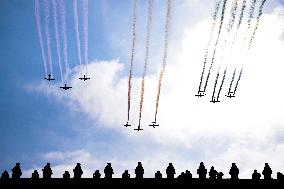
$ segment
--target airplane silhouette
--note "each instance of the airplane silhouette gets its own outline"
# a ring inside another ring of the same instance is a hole
[[[86,77],[86,75],[83,76],[85,77],[81,77],[78,79],[86,81],[87,80],[91,78]]]
[[[234,92],[228,92],[227,96],[226,94],[225,96],[229,98],[234,98],[236,96],[232,93]]]
[[[51,74],[48,74],[48,77],[45,77],[44,79],[49,81],[54,80],[56,79],[52,78],[51,79]]]
[[[206,95],[204,91],[198,91],[198,94],[194,96],[201,97],[202,97]]]
[[[155,120],[153,123],[152,121],[152,124],[148,125],[154,128],[159,126],[160,125],[156,124]]]
[[[217,101],[215,97],[214,96],[210,102],[215,103],[220,102],[218,98]]]
[[[138,132],[144,129],[141,129],[141,128],[140,124],[139,124],[137,129],[133,129],[136,130]]]
[[[124,126],[126,127],[130,127],[131,125],[127,122]]]
[[[59,87],[65,90],[67,90],[73,87],[68,87],[66,83],[65,84],[63,87]]]

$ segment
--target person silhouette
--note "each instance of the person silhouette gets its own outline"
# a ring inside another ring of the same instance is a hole
[[[254,170],[253,174],[252,175],[252,180],[260,180],[261,176],[261,174],[256,171],[258,170]]]
[[[182,173],[176,178],[179,180],[184,180],[185,174],[184,172],[180,172]]]
[[[43,179],[50,179],[52,174],[53,174],[52,171],[51,166],[50,168],[50,163],[47,163],[45,167],[42,169],[43,173]]]
[[[122,175],[122,179],[129,179],[130,177],[130,173],[129,175],[128,170],[127,171],[126,169]]]
[[[9,179],[9,174],[5,169],[4,172],[2,174],[1,179]]]
[[[207,169],[205,167],[203,162],[201,162],[199,168],[197,170],[197,174],[199,175],[199,179],[203,179],[201,180],[206,179]]]
[[[221,172],[220,171],[217,175],[217,179],[220,180],[224,179],[223,178],[223,175],[225,175]]]
[[[268,163],[265,163],[265,166],[263,172],[262,170],[263,177],[264,175],[264,180],[268,180],[272,179],[271,174],[272,176],[272,171]]]
[[[22,174],[20,166],[20,163],[16,163],[15,167],[11,169],[12,171],[12,178],[15,179],[19,179],[20,178]]]
[[[111,179],[113,174],[114,174],[113,170],[111,166],[111,163],[107,163],[107,165],[104,170],[106,180],[107,179]]]
[[[140,162],[138,162],[138,164],[135,170],[136,177],[134,178],[139,179],[143,179],[144,171],[143,166],[142,168],[142,163]]]
[[[76,179],[80,179],[83,173],[81,166],[80,162],[79,164],[78,162],[77,164],[73,170],[75,180]]]
[[[184,174],[184,179],[187,180],[191,180],[192,179],[192,175],[190,171],[186,170]]]
[[[67,171],[65,171],[63,175],[63,179],[70,179],[70,173]]]
[[[162,179],[162,175],[160,171],[157,171],[155,174],[155,179]]]
[[[279,180],[283,181],[284,180],[284,176],[281,172],[277,172],[277,180]]]
[[[39,179],[39,174],[37,170],[34,170],[33,174],[32,172],[32,177],[30,178],[35,179]]]
[[[212,166],[209,172],[209,179],[212,180],[216,180],[217,178],[218,173],[214,168],[214,166]]]
[[[230,176],[231,174],[231,179],[233,180],[237,180],[238,178],[239,170],[237,166],[236,167],[236,163],[232,163],[232,166],[229,172]]]
[[[101,174],[100,174],[99,170],[96,170],[94,174],[93,173],[93,178],[97,179],[101,178]]]
[[[168,167],[166,169],[167,178],[172,179],[173,179],[175,174],[176,174],[175,170],[172,164],[173,163],[169,163]]]

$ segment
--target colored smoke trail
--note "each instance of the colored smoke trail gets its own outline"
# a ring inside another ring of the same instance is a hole
[[[168,0],[167,3],[167,10],[166,17],[165,30],[164,47],[163,59],[162,63],[162,67],[160,73],[158,85],[158,88],[156,102],[155,118],[155,122],[156,124],[158,110],[159,104],[160,95],[162,84],[162,80],[164,75],[167,62],[168,48],[168,44],[169,30],[171,14],[171,0]]]
[[[236,72],[236,67],[233,73],[232,78],[230,83],[229,90],[228,94],[231,93],[232,85],[234,81]]]
[[[226,7],[227,0],[224,0],[223,3],[221,18],[219,27],[217,39],[215,44],[213,53],[210,67],[207,75],[206,82],[204,88],[203,92],[204,91],[205,92],[207,87],[212,68],[215,60],[216,50],[217,52],[217,47],[219,42],[220,36],[221,33],[224,20],[224,18]]]
[[[63,43],[63,52],[64,56],[65,72],[65,83],[68,77],[68,46],[67,41],[66,24],[66,16],[65,5],[64,0],[59,0],[59,7],[61,19],[61,28]]]
[[[260,19],[263,13],[263,9],[266,2],[266,0],[263,0],[261,3],[258,14],[257,19],[257,21],[252,35],[249,42],[248,50],[249,52],[249,48],[250,49],[254,38],[259,25]]]
[[[40,13],[40,2],[39,0],[35,0],[35,17],[37,29],[39,44],[41,50],[41,54],[43,61],[45,72],[45,76],[46,78],[48,74],[47,71],[47,66],[46,57],[43,44],[43,39],[42,34]]]
[[[199,92],[201,91],[202,83],[204,75],[205,70],[208,57],[209,49],[210,46],[212,41],[214,30],[215,26],[217,22],[217,17],[220,7],[221,1],[223,0],[218,0],[216,3],[213,15],[212,18],[213,16],[213,23],[212,21],[211,31],[209,39],[206,50],[204,58],[202,73],[201,75],[199,87]]]
[[[227,30],[229,32],[231,31],[235,23],[237,10],[238,6],[238,0],[234,0],[232,3],[232,6],[230,12],[230,16],[231,14]]]
[[[218,71],[216,77],[214,86],[213,91],[212,98],[212,102],[214,100],[216,89],[218,81],[220,71],[220,67],[219,66]]]
[[[141,89],[140,99],[139,116],[139,124],[140,126],[141,121],[143,105],[144,95],[145,78],[147,71],[148,62],[149,56],[149,49],[151,33],[152,19],[152,18],[153,0],[148,0],[148,11],[147,26],[146,43],[145,53],[144,64],[143,74],[142,78]]]
[[[132,40],[131,57],[129,71],[128,88],[128,108],[127,121],[128,124],[130,116],[131,98],[132,80],[133,68],[134,58],[135,54],[136,38],[136,20],[137,12],[136,14],[137,4],[137,0],[133,0],[132,15]]]
[[[239,75],[238,79],[236,83],[233,95],[235,95],[238,85],[242,75],[243,69],[244,68],[242,68]]]
[[[52,1],[53,5],[53,11],[54,25],[55,33],[56,47],[58,59],[59,68],[60,70],[60,75],[61,81],[63,84],[63,75],[62,70],[61,55],[61,51],[59,35],[58,22],[57,9],[57,5],[56,0],[54,0]]]
[[[241,10],[239,17],[239,20],[237,25],[236,30],[232,43],[230,50],[230,52],[231,52],[237,38],[238,37],[239,29],[242,23],[244,15],[244,10],[245,12],[247,0],[243,0]]]
[[[83,26],[84,42],[84,61],[86,68],[86,74],[87,76],[87,72],[88,58],[88,0],[83,0]]]
[[[49,27],[50,27],[50,15],[49,6],[49,2],[48,0],[44,0],[45,12],[45,27],[47,46],[48,61],[50,70],[49,70],[52,77],[53,75],[52,61],[51,52],[51,46],[50,42],[51,43]]]
[[[73,0],[73,4],[74,20],[74,26],[76,27],[74,27],[76,35],[76,41],[77,51],[77,55],[79,60],[79,64],[80,66],[82,64],[81,49],[80,35],[79,31],[78,10],[78,4],[77,0]]]
[[[217,97],[217,101],[219,101],[220,94],[223,87],[224,82],[226,77],[227,68],[225,68],[222,81],[219,89]]]

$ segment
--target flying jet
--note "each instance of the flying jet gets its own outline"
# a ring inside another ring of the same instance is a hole
[[[126,127],[130,127],[131,125],[127,122],[124,126]]]
[[[198,91],[198,94],[194,96],[201,97],[202,97],[206,95],[204,91]]]
[[[141,129],[141,127],[139,123],[138,128],[134,129],[135,130],[138,132],[144,129]]]
[[[209,102],[215,103],[220,102],[218,98],[217,101],[215,97],[212,97],[212,100]]]
[[[47,75],[49,76],[44,78],[44,79],[49,81],[54,80],[56,79],[52,78],[51,79],[52,75],[50,74]]]
[[[148,125],[154,128],[159,126],[160,125],[156,124],[155,120],[153,123],[152,121],[152,124]]]
[[[86,81],[87,80],[91,78],[87,77],[86,76],[85,74],[84,77],[81,77],[78,79]]]
[[[71,88],[73,88],[66,85],[68,84],[64,83],[66,84],[62,87],[59,87],[65,90],[67,90]]]
[[[234,98],[235,96],[233,92],[228,92],[227,96],[226,94],[225,96],[229,98]]]

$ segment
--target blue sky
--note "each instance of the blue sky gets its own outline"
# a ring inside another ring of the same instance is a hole
[[[121,164],[119,171],[127,166],[135,166],[137,161],[144,160],[155,168],[163,166],[172,158],[178,163],[186,163],[190,168],[194,168],[202,160],[209,160],[218,153],[223,154],[218,159],[211,162],[220,165],[221,170],[226,169],[219,164],[227,157],[230,160],[239,160],[241,156],[228,157],[228,154],[242,153],[239,149],[243,148],[243,139],[249,135],[252,130],[245,130],[240,134],[235,130],[229,130],[234,137],[226,136],[227,128],[220,127],[213,131],[205,126],[190,128],[196,121],[189,121],[190,129],[178,126],[183,121],[187,121],[191,111],[201,114],[218,117],[218,113],[211,115],[210,110],[223,110],[229,107],[228,103],[215,109],[202,101],[200,106],[197,100],[187,96],[197,88],[195,81],[198,76],[201,67],[200,62],[207,38],[196,34],[200,31],[208,34],[208,25],[214,1],[209,0],[204,2],[175,0],[174,7],[169,60],[169,73],[165,87],[161,109],[168,109],[161,112],[161,121],[165,126],[160,133],[148,131],[138,135],[123,128],[126,114],[126,91],[124,86],[127,73],[130,50],[131,22],[131,1],[103,0],[89,0],[89,59],[91,63],[90,70],[94,71],[92,77],[95,81],[89,85],[80,85],[75,82],[76,70],[70,81],[76,89],[85,89],[65,94],[58,91],[54,92],[59,83],[50,86],[43,83],[44,70],[39,47],[34,15],[34,0],[1,0],[0,5],[0,71],[0,98],[0,172],[6,169],[10,170],[16,162],[20,162],[24,170],[28,171],[43,166],[48,160],[61,171],[59,165],[65,166],[64,162],[55,155],[50,158],[50,153],[62,153],[66,159],[71,158],[69,164],[81,159],[89,169],[95,169],[91,163],[83,158],[87,154],[91,154],[91,160],[98,161],[94,166],[103,167],[107,161],[113,161]],[[150,54],[149,78],[150,88],[156,85],[157,70],[160,64],[163,35],[163,28],[165,9],[165,1],[156,0],[154,6],[153,37]],[[146,12],[146,1],[139,1],[138,12],[138,22],[137,55],[134,85],[136,89],[140,80],[144,48]],[[72,3],[66,3],[67,17],[68,53],[70,67],[74,69],[78,64],[76,49]],[[243,87],[240,97],[233,105],[241,119],[251,119],[267,114],[266,110],[256,113],[249,118],[242,114],[238,106],[252,107],[246,102],[255,102],[250,95],[249,84],[254,82],[263,72],[259,71],[255,74],[255,78],[247,76],[248,84]],[[263,122],[272,127],[271,136],[277,135],[275,145],[283,145],[283,120],[276,116],[269,115],[255,122],[247,122],[254,126]],[[267,18],[264,23],[269,23],[278,13],[275,9],[280,7],[282,12],[284,1],[272,0],[265,10]],[[256,44],[265,44],[267,40],[276,39],[274,44],[278,44],[278,29],[275,25],[268,26],[264,24],[263,28],[259,29],[262,36],[274,29],[271,38],[258,38]],[[52,44],[52,55],[55,75],[59,79],[53,26],[51,28]],[[255,148],[271,149],[263,146],[265,137],[264,130],[252,138],[247,139],[259,141]],[[192,78],[187,84],[186,91],[182,91],[182,83],[176,83],[176,78],[182,80]],[[147,108],[145,115],[146,122],[150,122],[152,110]],[[112,82],[105,82],[108,72],[104,72],[105,68],[114,71],[113,75],[108,75]],[[277,100],[265,109],[273,108],[277,104],[283,103],[277,95]],[[103,73],[96,82],[96,75],[100,69]],[[210,145],[211,141],[216,141],[216,145],[212,150]],[[188,99],[191,101],[174,101],[176,97],[180,99]],[[110,102],[102,102],[104,94]],[[255,48],[254,53],[262,52],[261,48]],[[111,104],[115,98],[124,100]],[[218,120],[213,120],[212,125],[219,125]],[[177,110],[190,113],[182,113],[178,116]],[[243,163],[244,170],[251,168]],[[259,166],[264,162],[260,161],[254,166]],[[248,66],[248,73],[254,69]],[[282,150],[270,153],[276,155]],[[274,59],[280,61],[282,55]],[[184,108],[184,104],[189,104],[189,108]],[[262,71],[268,66],[263,64]],[[201,138],[194,138],[199,133]],[[277,164],[284,165],[283,160]],[[192,71],[185,73],[186,68]],[[267,96],[259,96],[260,100]],[[193,161],[187,163],[189,157]],[[106,65],[100,61],[107,61]],[[254,62],[259,60],[251,58]],[[279,112],[284,112],[280,107]],[[73,152],[78,152],[78,157]],[[200,110],[206,109],[205,113]],[[139,101],[135,99],[134,104]],[[247,156],[251,158],[252,153]],[[249,145],[244,146],[249,149]],[[260,153],[256,150],[255,154]]]

